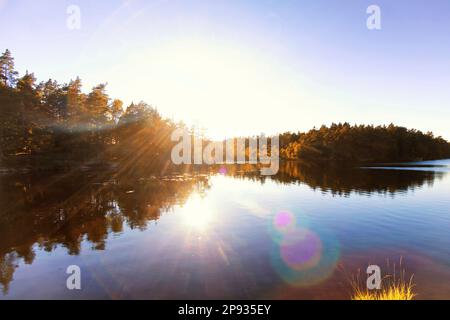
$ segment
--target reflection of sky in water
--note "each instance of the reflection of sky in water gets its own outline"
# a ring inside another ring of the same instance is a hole
[[[393,163],[391,164],[383,164],[383,166],[376,166],[376,165],[369,167],[363,167],[363,169],[380,170],[399,170],[420,171],[443,172],[450,172],[450,160],[433,160],[418,162]]]
[[[387,167],[379,167],[373,166],[375,167],[365,167],[362,169],[373,170],[396,170],[415,171],[419,171],[440,172],[450,172],[450,167],[445,166],[439,167],[416,167],[412,166],[404,167],[397,167],[393,166]]]

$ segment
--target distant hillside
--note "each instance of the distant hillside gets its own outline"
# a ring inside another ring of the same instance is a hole
[[[280,138],[280,155],[286,159],[297,159],[317,161],[319,160],[328,161],[373,162],[383,162],[408,161],[450,158],[450,144],[441,137],[436,137],[430,132],[425,134],[420,131],[392,125],[386,126],[372,126],[343,124],[333,124],[329,127],[323,126],[319,129],[313,129],[306,133],[284,133]]]

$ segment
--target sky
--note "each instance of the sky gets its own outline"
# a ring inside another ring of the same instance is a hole
[[[27,70],[34,72],[38,80],[55,79],[63,83],[80,76],[86,93],[98,83],[106,83],[110,97],[121,99],[127,104],[142,100],[154,106],[166,117],[205,128],[208,136],[215,138],[264,133],[273,134],[288,131],[303,131],[337,122],[381,125],[391,123],[434,133],[450,140],[450,0],[398,0],[317,0],[313,1],[223,0],[200,1],[180,0],[113,0],[109,1],[55,0],[0,0],[0,50],[10,49],[15,58],[16,68],[22,75]],[[368,30],[366,23],[369,16],[366,11],[369,5],[380,6],[381,30]],[[74,16],[68,9],[72,4],[80,9],[80,29],[69,28],[68,24]]]

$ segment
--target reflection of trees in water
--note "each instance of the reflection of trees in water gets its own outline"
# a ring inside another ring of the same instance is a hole
[[[16,267],[17,259],[17,254],[14,252],[11,253],[8,253],[0,256],[0,284],[2,285],[4,294],[5,293],[7,293],[9,286],[10,281],[12,281],[14,272]]]
[[[363,194],[382,193],[387,193],[391,194],[400,193],[423,186],[425,184],[432,185],[435,178],[442,179],[444,172],[420,171],[394,170],[351,169],[353,168],[331,167],[322,167],[311,165],[301,165],[291,162],[286,162],[281,165],[279,173],[275,179],[282,182],[291,183],[297,181],[305,183],[312,188],[338,195],[348,195],[352,192]]]
[[[387,170],[357,169],[349,167],[327,166],[321,166],[309,163],[301,163],[294,161],[281,161],[278,173],[273,176],[261,176],[256,166],[249,170],[249,166],[231,166],[227,167],[227,173],[234,177],[240,177],[245,179],[249,179],[263,183],[268,179],[279,183],[288,184],[304,183],[315,190],[317,189],[323,192],[329,192],[335,195],[341,195],[346,196],[353,192],[361,194],[388,193],[393,195],[423,186],[425,184],[432,185],[435,179],[442,179],[446,172],[399,170]]]
[[[104,250],[109,233],[122,233],[125,224],[132,229],[145,230],[150,222],[159,219],[160,215],[175,205],[184,203],[192,192],[204,193],[209,187],[207,177],[175,176],[163,179],[151,178],[146,179],[122,178],[112,179],[106,175],[97,175],[76,173],[63,176],[58,175],[47,177],[29,175],[13,176],[4,176],[0,181],[0,258],[0,283],[6,291],[16,268],[20,261],[30,264],[34,258],[33,246],[37,245],[48,252],[59,246],[65,247],[70,255],[80,254],[82,240],[88,240],[94,250]]]
[[[75,172],[63,175],[43,176],[28,175],[4,176],[0,180],[0,251],[0,283],[6,292],[16,269],[20,262],[31,264],[35,256],[33,249],[35,245],[47,251],[52,251],[58,246],[63,246],[72,256],[80,253],[82,240],[87,240],[92,246],[92,250],[104,250],[110,233],[121,233],[126,225],[132,229],[145,230],[151,221],[157,221],[161,214],[175,205],[183,204],[192,192],[205,193],[209,186],[208,174],[218,172],[220,166],[213,167],[198,167],[193,175],[193,167],[182,169],[186,173],[177,176],[141,178],[129,175],[117,177],[108,172],[97,174]],[[428,184],[432,184],[435,178],[442,178],[444,173],[424,171],[378,170],[361,170],[319,166],[289,162],[280,162],[280,169],[277,175],[269,177],[261,176],[257,167],[250,165],[235,165],[225,166],[227,175],[237,178],[248,179],[262,183],[267,179],[284,184],[295,184],[304,183],[314,189],[339,195],[348,195],[352,192],[365,194],[378,193],[388,193],[392,195]]]

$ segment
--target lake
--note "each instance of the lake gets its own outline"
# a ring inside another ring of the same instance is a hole
[[[121,177],[113,172],[86,170],[77,172],[2,174],[0,178],[0,299],[238,299],[349,299],[352,293],[350,281],[359,271],[364,280],[368,264],[379,265],[384,275],[391,272],[401,261],[408,277],[413,276],[418,299],[450,299],[450,160],[384,165],[374,168],[341,169],[288,162],[281,163],[280,173],[272,177],[259,176],[258,172],[235,166],[229,166],[213,170],[157,176]],[[66,286],[66,268],[76,264],[81,270],[81,290],[68,290]]]

